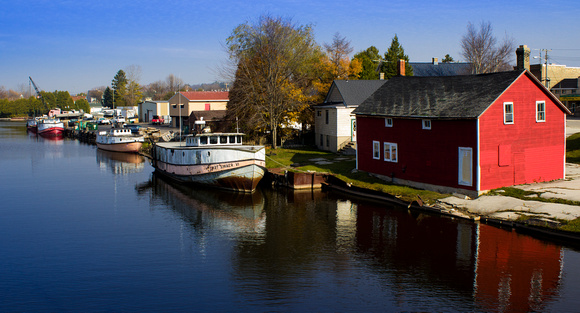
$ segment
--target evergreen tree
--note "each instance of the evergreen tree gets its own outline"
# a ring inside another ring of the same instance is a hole
[[[454,59],[448,54],[446,54],[444,60],[443,58],[442,63],[453,63],[454,61]]]
[[[125,73],[123,70],[119,70],[112,81],[112,85],[114,92],[114,101],[113,106],[116,107],[121,106],[125,106],[126,102],[125,97],[127,93],[127,85],[128,81]]]
[[[103,97],[103,106],[106,107],[112,108],[113,106],[113,91],[108,87],[107,87],[104,92]]]
[[[405,55],[403,47],[399,43],[397,35],[396,34],[392,41],[391,45],[385,55],[384,61],[381,68],[381,72],[385,73],[385,79],[388,79],[397,75],[398,75],[397,68],[399,60],[405,60],[405,76],[412,76],[413,72],[412,68],[409,63],[409,56]]]
[[[379,73],[377,72],[377,68],[382,58],[379,53],[379,50],[375,46],[371,46],[365,50],[357,53],[354,55],[353,60],[356,59],[360,61],[362,65],[362,70],[358,76],[358,79],[365,80],[374,80],[379,79]]]

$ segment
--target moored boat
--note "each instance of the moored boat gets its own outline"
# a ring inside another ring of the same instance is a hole
[[[37,122],[37,134],[47,137],[53,137],[62,136],[64,129],[64,124],[59,119],[50,118],[46,119],[42,119]]]
[[[144,137],[140,135],[133,135],[130,129],[120,128],[122,129],[112,129],[108,131],[100,131],[97,133],[96,142],[97,147],[104,150],[118,152],[137,153],[140,149],[144,141]]]
[[[35,119],[28,119],[27,122],[27,131],[35,133],[37,132],[37,120]]]
[[[159,142],[154,145],[152,151],[153,165],[156,171],[178,181],[206,185],[223,189],[242,192],[253,192],[264,175],[265,171],[265,147],[254,145],[242,145],[242,133],[205,133],[200,134],[187,136],[185,142]]]

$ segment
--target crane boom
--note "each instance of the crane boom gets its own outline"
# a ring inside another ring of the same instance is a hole
[[[35,83],[29,75],[29,79],[33,86],[38,96],[41,100],[45,108],[45,109],[49,109],[48,108],[41,93],[40,92]]]

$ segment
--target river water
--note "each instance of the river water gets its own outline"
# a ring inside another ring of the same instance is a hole
[[[0,239],[0,312],[101,312],[105,311],[172,312],[208,311],[215,312],[398,312],[402,311],[447,312],[572,312],[580,309],[580,253],[575,249],[486,225],[423,213],[330,192],[300,192],[262,188],[250,196],[179,185],[155,175],[149,161],[141,156],[109,153],[71,139],[49,140],[26,134],[24,123],[0,122]]]

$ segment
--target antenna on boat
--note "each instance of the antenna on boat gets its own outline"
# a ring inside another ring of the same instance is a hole
[[[179,116],[180,128],[179,132],[180,144],[181,147],[182,139],[182,120],[181,105],[181,100],[180,87],[178,83],[178,87],[177,91],[178,95],[179,109]]]

